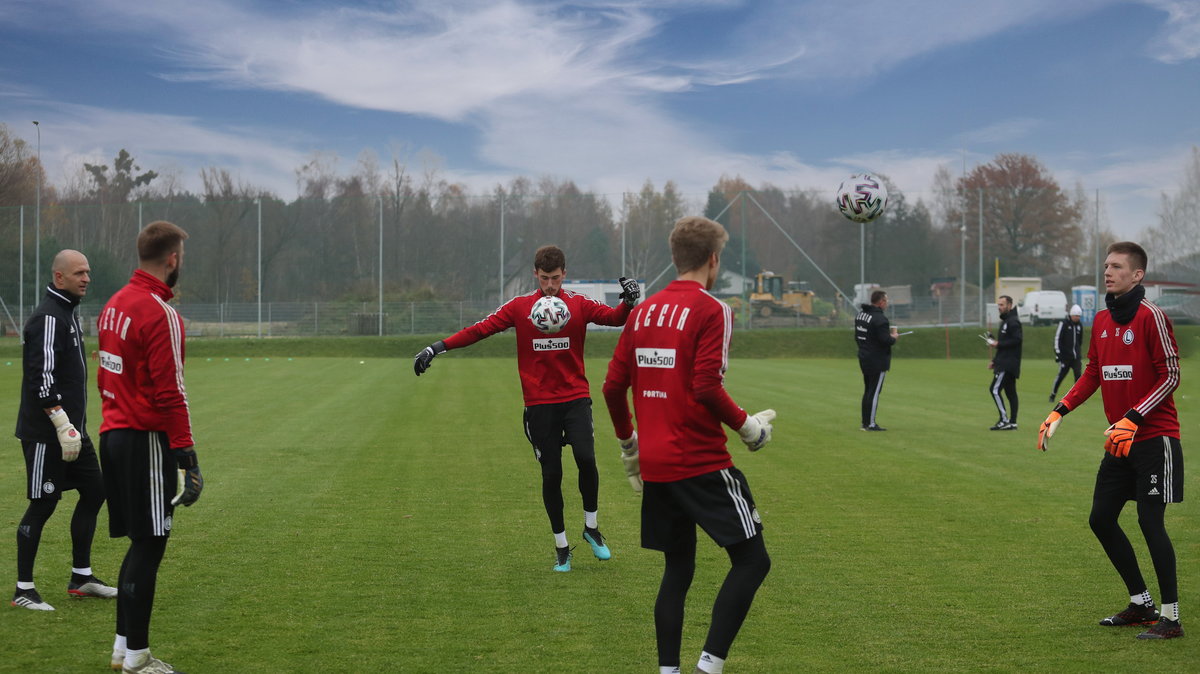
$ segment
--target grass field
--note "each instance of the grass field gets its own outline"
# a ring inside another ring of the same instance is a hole
[[[186,374],[206,489],[197,506],[179,511],[160,577],[151,640],[154,653],[190,672],[458,672],[653,672],[656,668],[651,609],[662,567],[659,554],[638,548],[639,499],[626,484],[598,389],[606,362],[591,359],[601,483],[601,525],[614,551],[613,561],[597,562],[578,536],[583,523],[569,459],[565,484],[569,534],[578,547],[572,573],[551,573],[552,543],[540,501],[538,469],[520,428],[521,400],[513,358],[439,358],[427,376],[414,378],[410,359],[192,357]],[[774,443],[755,455],[730,444],[754,491],[774,566],[732,651],[726,672],[879,671],[1196,671],[1200,653],[1200,538],[1197,469],[1188,474],[1189,501],[1168,510],[1168,525],[1178,554],[1183,621],[1191,636],[1164,643],[1137,642],[1135,629],[1100,628],[1095,621],[1124,607],[1127,595],[1085,522],[1105,424],[1098,399],[1066,419],[1048,454],[1033,449],[1054,363],[1027,361],[1020,384],[1023,405],[1018,433],[994,433],[984,360],[900,360],[887,379],[878,420],[891,431],[872,435],[857,431],[861,379],[853,359],[737,359],[726,384],[743,407],[778,409]],[[56,613],[0,609],[0,671],[105,672],[113,631],[113,602],[66,599],[70,494],[46,527],[37,569],[39,588]],[[684,665],[692,663],[703,645],[709,607],[728,563],[719,549],[702,542],[684,638]],[[0,523],[8,582],[15,579],[13,532],[25,507],[19,443],[0,439]],[[1187,359],[1178,394],[1187,452],[1200,440],[1200,386]],[[114,584],[124,546],[99,534],[92,561],[98,575]],[[14,420],[20,368],[0,364],[0,419]],[[1157,600],[1157,586],[1130,507],[1123,519]]]

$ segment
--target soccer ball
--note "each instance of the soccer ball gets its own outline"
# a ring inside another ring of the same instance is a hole
[[[837,191],[836,201],[839,211],[850,220],[861,223],[869,222],[882,214],[887,204],[888,198],[887,190],[882,180],[870,173],[854,174],[842,182]]]
[[[571,315],[566,303],[560,298],[556,296],[542,296],[534,304],[529,317],[534,327],[543,333],[550,334],[557,333],[569,322]]]

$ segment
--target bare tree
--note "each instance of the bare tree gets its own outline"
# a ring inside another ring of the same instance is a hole
[[[1160,264],[1197,255],[1200,251],[1200,147],[1194,146],[1184,172],[1184,178],[1176,195],[1172,196],[1165,193],[1161,195],[1158,225],[1145,231],[1143,243],[1151,260]]]

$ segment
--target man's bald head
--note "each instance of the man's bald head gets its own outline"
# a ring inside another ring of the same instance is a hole
[[[65,291],[79,298],[85,296],[90,280],[90,268],[87,258],[78,251],[70,249],[64,249],[57,254],[52,262],[53,282],[55,287]]]

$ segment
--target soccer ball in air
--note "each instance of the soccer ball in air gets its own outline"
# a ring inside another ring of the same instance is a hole
[[[565,302],[557,296],[542,296],[534,304],[529,317],[533,325],[542,333],[551,334],[559,332],[570,321],[571,315]]]
[[[887,190],[882,180],[870,173],[854,174],[842,182],[837,191],[836,201],[839,211],[850,220],[861,223],[869,222],[882,214],[887,204],[888,198]]]

